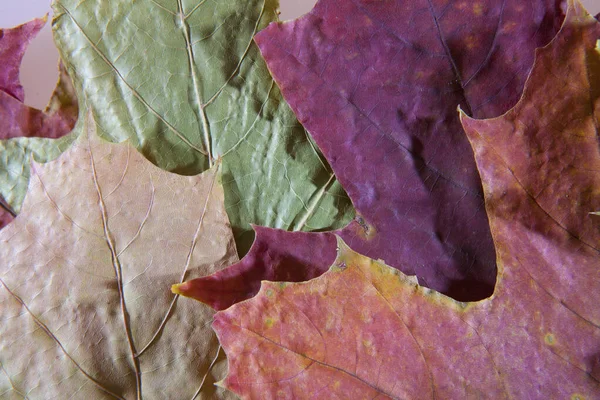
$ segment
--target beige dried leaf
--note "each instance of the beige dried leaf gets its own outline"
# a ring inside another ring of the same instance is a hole
[[[211,273],[237,260],[237,252],[224,206],[223,191],[218,178],[218,165],[198,176],[190,177],[180,176],[158,169],[127,144],[109,144],[96,136],[96,125],[91,115],[77,127],[82,133],[72,148],[55,161],[45,164],[33,164],[29,190],[20,215],[0,233],[0,399],[97,399],[112,398],[135,399],[210,399],[230,396],[211,384],[225,374],[223,357],[212,363],[220,349],[210,326],[214,311],[193,302],[179,302],[170,290],[171,283]]]

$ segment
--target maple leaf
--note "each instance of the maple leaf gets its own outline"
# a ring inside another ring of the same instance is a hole
[[[31,165],[32,178],[27,196],[19,216],[0,233],[0,398],[59,398],[178,399],[231,397],[223,391],[216,393],[210,381],[224,371],[223,355],[216,359],[219,347],[210,325],[214,310],[180,302],[167,290],[172,281],[213,272],[238,259],[235,244],[224,206],[223,191],[215,167],[198,176],[190,177],[176,175],[154,167],[128,144],[110,144],[96,137],[96,125],[91,116],[75,128],[79,137],[72,147],[53,162]]]
[[[27,23],[11,29],[0,29],[0,59],[2,63],[0,67],[0,139],[7,139],[15,137],[29,137],[33,136],[55,138],[62,136],[71,131],[77,118],[77,104],[74,89],[62,64],[59,65],[60,77],[56,88],[47,107],[43,111],[24,105],[24,91],[19,79],[19,69],[26,49],[31,40],[36,36],[47,21],[43,19],[35,19]],[[15,214],[8,203],[0,196],[0,229],[12,220]],[[11,153],[4,151],[2,164],[11,167]]]
[[[108,7],[103,0],[56,0],[52,3],[55,14],[53,23],[54,37],[62,57],[73,76],[79,96],[95,113],[102,138],[118,142],[128,139],[150,160],[161,168],[191,176],[207,169],[220,157],[226,205],[240,253],[244,255],[254,238],[249,223],[294,230],[324,230],[344,226],[355,214],[350,202],[330,169],[278,91],[252,38],[257,31],[276,18],[276,1],[250,0],[242,2],[172,1],[166,3],[149,0],[130,2]],[[17,212],[28,177],[27,162],[14,161],[20,168],[18,179],[9,175],[0,191]],[[52,159],[69,144],[45,142],[51,149],[37,148],[36,158],[41,161]],[[5,191],[17,192],[9,197]],[[29,150],[28,144],[18,146]]]
[[[600,25],[577,3],[570,2],[566,23],[551,44],[537,52],[535,64],[520,102],[506,114],[495,119],[477,120],[462,116],[483,181],[486,204],[498,257],[499,276],[493,297],[479,302],[461,303],[417,284],[416,280],[392,268],[350,250],[341,242],[337,261],[328,273],[307,283],[283,284],[264,282],[259,295],[215,315],[214,327],[229,358],[229,374],[223,385],[246,398],[331,398],[550,399],[596,399],[600,393],[600,229],[587,213],[600,208],[600,155],[598,129],[600,113],[600,49],[594,46],[600,35]]]
[[[482,190],[472,151],[455,111],[458,105],[479,117],[499,114],[516,103],[533,60],[535,48],[546,43],[554,36],[563,17],[559,4],[553,0],[539,0],[526,4],[519,0],[464,2],[343,1],[321,0],[309,14],[291,23],[273,24],[256,36],[256,40],[285,97],[324,153],[359,214],[348,226],[334,233],[313,236],[260,229],[249,255],[237,265],[180,288],[181,293],[198,299],[218,309],[223,309],[256,293],[262,280],[306,280],[325,272],[335,258],[335,233],[361,254],[380,259],[408,274],[416,274],[421,283],[460,300],[478,300],[491,295],[496,275],[494,249],[485,211]]]

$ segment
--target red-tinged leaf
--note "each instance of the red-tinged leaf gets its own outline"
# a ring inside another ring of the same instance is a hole
[[[418,277],[422,284],[462,300],[477,300],[491,295],[496,275],[494,249],[473,154],[456,113],[457,104],[478,117],[497,115],[516,103],[533,60],[535,46],[545,45],[554,35],[562,19],[559,2],[552,0],[536,0],[526,4],[519,0],[465,2],[321,0],[312,12],[292,23],[272,24],[255,38],[285,97],[324,153],[360,215],[348,227],[336,232],[354,249]],[[314,277],[326,271],[334,259],[334,234],[314,236],[266,230],[257,231],[256,244],[245,260],[227,270],[185,286],[194,297],[220,309],[256,294],[262,280],[279,280],[280,276]],[[288,272],[298,252],[309,254],[304,271]]]
[[[476,121],[464,116],[464,126],[471,141],[484,184],[485,200],[498,257],[498,283],[492,298],[474,303],[462,303],[420,286],[399,271],[351,251],[342,242],[336,263],[325,275],[305,283],[285,284],[265,283],[257,296],[217,314],[213,325],[229,358],[229,374],[222,385],[245,398],[278,399],[366,399],[596,399],[600,397],[600,231],[598,223],[588,213],[600,208],[600,157],[598,127],[600,116],[600,51],[594,47],[600,35],[600,25],[577,4],[571,5],[565,26],[551,45],[539,51],[534,69],[520,104],[500,118]]]
[[[292,232],[282,235],[280,230],[265,227],[253,226],[256,234],[256,238],[250,251],[241,261],[213,275],[188,281],[173,288],[176,293],[202,301],[217,310],[222,310],[237,302],[244,300],[259,291],[262,280],[266,277],[271,281],[294,282],[300,282],[308,280],[324,273],[316,261],[327,260],[332,260],[336,258],[335,236],[327,233],[316,233],[308,235],[303,232]]]
[[[11,96],[18,101],[24,101],[24,92],[19,80],[19,68],[25,53],[26,48],[29,43],[41,29],[45,23],[45,19],[35,19],[35,20],[12,29],[0,29],[0,103],[4,96]],[[0,196],[0,229],[13,220],[14,214],[4,200]],[[0,114],[0,124],[5,124],[7,119],[5,115]],[[0,138],[3,138],[4,130],[0,128]]]
[[[10,207],[2,197],[0,195],[0,229],[1,229],[13,220],[16,215],[16,214]]]
[[[43,18],[35,19],[29,22],[11,29],[0,29],[0,91],[8,94],[22,102],[24,99],[24,91],[19,80],[19,71],[21,63],[28,45],[39,32],[47,21],[47,17]]]
[[[77,119],[78,107],[74,88],[63,64],[59,64],[59,80],[56,88],[45,110],[40,110],[24,105],[24,92],[19,80],[19,70],[26,48],[31,41],[39,32],[46,22],[47,18],[37,19],[11,29],[0,29],[0,140],[22,137],[34,137],[57,138],[63,136],[71,131]],[[7,202],[0,197],[0,230],[12,220],[15,214]],[[11,157],[10,152],[5,152],[4,157]]]
[[[0,196],[0,230],[11,222],[12,222],[16,214],[8,205],[4,199]]]
[[[72,130],[77,120],[78,108],[75,91],[64,65],[60,62],[59,69],[59,80],[49,103],[43,111],[26,105],[4,92],[0,92],[0,140],[21,137],[31,137],[58,138],[64,136]]]
[[[36,19],[14,28],[0,30],[0,139],[8,139],[18,137],[37,137],[58,138],[71,131],[77,119],[78,108],[74,89],[62,62],[59,66],[59,81],[49,103],[44,111],[29,107],[24,104],[24,92],[19,80],[19,70],[26,48],[31,41],[39,32],[47,21],[47,17],[40,19]]]

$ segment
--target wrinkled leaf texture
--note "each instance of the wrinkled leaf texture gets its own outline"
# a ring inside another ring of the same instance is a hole
[[[224,372],[223,353],[211,371],[219,346],[210,326],[214,312],[209,307],[179,302],[168,289],[172,281],[213,272],[238,259],[235,244],[224,206],[223,191],[218,179],[217,166],[195,177],[180,176],[156,168],[128,144],[110,144],[97,137],[95,122],[91,117],[76,126],[80,134],[73,146],[56,160],[45,164],[32,163],[32,178],[21,214],[0,232],[0,396],[4,399],[67,399],[191,399],[197,391],[202,399],[234,397],[219,389],[217,393],[212,382]]]
[[[565,26],[549,46],[538,52],[535,66],[520,103],[500,118],[475,120],[462,116],[482,178],[488,214],[498,257],[498,283],[492,298],[474,303],[461,303],[417,284],[415,280],[394,269],[350,250],[340,241],[339,259],[327,274],[306,283],[282,284],[265,282],[257,296],[216,314],[214,326],[229,358],[229,375],[222,384],[245,398],[278,399],[328,398],[427,399],[597,399],[600,394],[600,233],[598,220],[588,214],[600,207],[600,164],[598,125],[600,121],[600,49],[594,46],[600,37],[600,25],[578,4],[571,5]]]
[[[25,94],[19,80],[19,69],[27,46],[45,24],[47,18],[42,19],[35,19],[27,23],[11,29],[0,29],[0,140],[16,137],[42,137],[55,138],[65,135],[71,131],[76,121],[78,112],[74,89],[61,63],[59,67],[60,73],[59,81],[49,103],[44,111],[27,106],[23,103]],[[14,213],[9,204],[0,197],[0,229],[12,220]],[[3,156],[2,165],[9,168],[22,168],[11,161],[11,153],[3,151],[5,147],[0,144]],[[5,172],[0,174],[0,178],[6,176]]]
[[[339,235],[356,251],[417,276],[422,284],[464,301],[483,299],[492,293],[496,274],[495,254],[486,214],[480,180],[469,144],[456,113],[458,105],[475,117],[488,117],[504,112],[517,102],[533,60],[535,48],[548,43],[555,35],[563,18],[559,0],[540,0],[524,3],[519,0],[495,1],[414,1],[320,0],[310,13],[293,22],[273,24],[256,36],[256,40],[284,96],[324,153],[359,214],[347,227],[333,233],[305,234],[258,228],[255,243],[249,254],[237,265],[181,288],[181,292],[220,309],[256,294],[262,280],[285,281],[303,281],[324,273],[335,259],[335,234]]]
[[[327,230],[346,225],[355,213],[346,195],[305,131],[281,96],[252,38],[257,31],[276,19],[276,0],[145,0],[113,3],[100,0],[55,0],[53,25],[55,41],[73,79],[79,95],[94,112],[98,122],[101,137],[117,142],[127,139],[157,166],[180,174],[193,175],[205,170],[220,158],[226,204],[240,253],[245,255],[253,240],[252,223],[292,230]],[[10,176],[0,191],[17,211],[28,179],[27,163],[23,162],[22,173]],[[17,144],[26,151],[36,151],[36,159],[43,161],[54,158],[67,144],[47,142],[49,148],[31,149],[25,144]]]

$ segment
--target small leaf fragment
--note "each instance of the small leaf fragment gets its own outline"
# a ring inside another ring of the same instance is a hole
[[[19,71],[21,63],[28,45],[42,28],[46,22],[47,17],[34,20],[11,29],[0,29],[0,58],[2,62],[0,65],[0,91],[5,93],[22,102],[24,99],[24,91],[19,79]]]
[[[0,29],[0,140],[23,137],[34,137],[57,138],[66,134],[71,131],[77,119],[78,107],[74,88],[62,63],[59,66],[59,81],[47,107],[42,111],[25,105],[23,89],[19,81],[19,69],[27,46],[34,37],[46,23],[46,18],[35,19],[27,23],[11,29]],[[0,229],[12,220],[13,215],[19,207],[14,207],[15,201],[13,189],[16,175],[20,176],[22,171],[22,163],[29,163],[28,154],[24,146],[8,146],[0,145],[2,152],[0,159],[0,191],[6,194],[10,194],[7,201],[0,197]],[[20,143],[24,144],[29,140],[24,138]],[[22,199],[17,200],[19,206]]]

